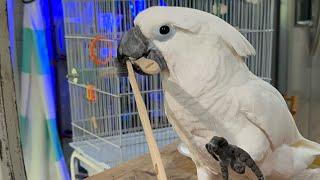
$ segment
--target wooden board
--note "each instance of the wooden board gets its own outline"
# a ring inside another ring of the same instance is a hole
[[[88,178],[88,180],[156,180],[157,177],[153,169],[152,162],[149,154],[148,154],[127,162],[115,168],[110,169],[103,172],[94,176]],[[168,179],[173,180],[184,180],[186,179],[191,180],[195,180],[197,179],[195,166],[191,159],[187,157],[180,154],[177,149],[178,142],[174,142],[176,143],[171,144],[165,148],[161,151],[161,155],[165,168]]]
[[[9,41],[7,5],[7,1],[3,0],[4,1],[0,1],[0,23],[1,21],[0,30],[0,180],[26,180],[26,175],[24,167],[22,151],[20,143],[19,128],[19,123],[17,110],[16,97],[14,82],[12,63],[10,55],[10,46]]]

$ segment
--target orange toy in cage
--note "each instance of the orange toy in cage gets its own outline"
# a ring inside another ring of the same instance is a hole
[[[109,49],[112,49],[112,41],[111,41],[106,38],[102,36],[95,36],[93,40],[90,42],[89,47],[89,55],[91,60],[97,65],[105,65],[109,63],[112,59],[112,50]],[[105,41],[109,50],[108,55],[108,57],[104,59],[100,59],[97,55],[96,53],[97,43],[100,41]]]
[[[91,85],[87,85],[86,90],[86,96],[87,100],[91,102],[95,102],[97,97],[96,96],[95,86]]]

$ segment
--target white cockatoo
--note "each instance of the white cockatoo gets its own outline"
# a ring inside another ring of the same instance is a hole
[[[306,139],[300,134],[284,99],[276,89],[250,72],[245,63],[244,58],[251,55],[255,55],[255,50],[242,34],[233,27],[221,19],[211,14],[193,9],[177,7],[152,7],[138,14],[134,22],[135,27],[124,34],[118,49],[118,58],[121,63],[125,59],[130,59],[137,71],[147,74],[161,73],[165,100],[165,109],[167,117],[181,139],[187,146],[196,165],[199,180],[214,179],[220,172],[219,165],[205,149],[205,145],[214,136],[221,136],[227,139],[229,143],[237,146],[247,151],[257,163],[265,176],[271,179],[296,179],[308,177],[312,179],[320,179],[320,170],[316,168],[319,163],[320,145]],[[235,179],[247,178],[239,174]],[[140,62],[144,60],[148,60],[147,64]]]

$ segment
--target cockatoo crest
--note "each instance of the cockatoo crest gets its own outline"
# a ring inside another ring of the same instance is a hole
[[[200,31],[202,32],[201,35],[205,35],[209,38],[220,38],[241,57],[246,57],[250,55],[255,55],[255,50],[245,37],[236,29],[218,17],[208,13],[199,10],[187,8],[171,7],[151,7],[138,15],[135,20],[135,25],[140,27],[143,33],[147,38],[152,39],[153,30],[164,24],[170,24],[176,27],[178,30],[191,33],[196,33]]]

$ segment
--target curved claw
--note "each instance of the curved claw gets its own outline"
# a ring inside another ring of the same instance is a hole
[[[206,148],[209,153],[210,154],[211,154],[213,158],[217,161],[219,161],[218,157],[216,156],[213,150],[212,144],[210,143],[209,143],[205,145]]]
[[[240,174],[244,174],[245,172],[245,164],[244,166],[241,162],[234,160],[233,162],[232,160],[230,164],[232,171],[233,169],[236,173]]]
[[[228,180],[229,175],[228,170],[228,168],[229,162],[221,161],[220,164],[222,176],[223,180]]]

